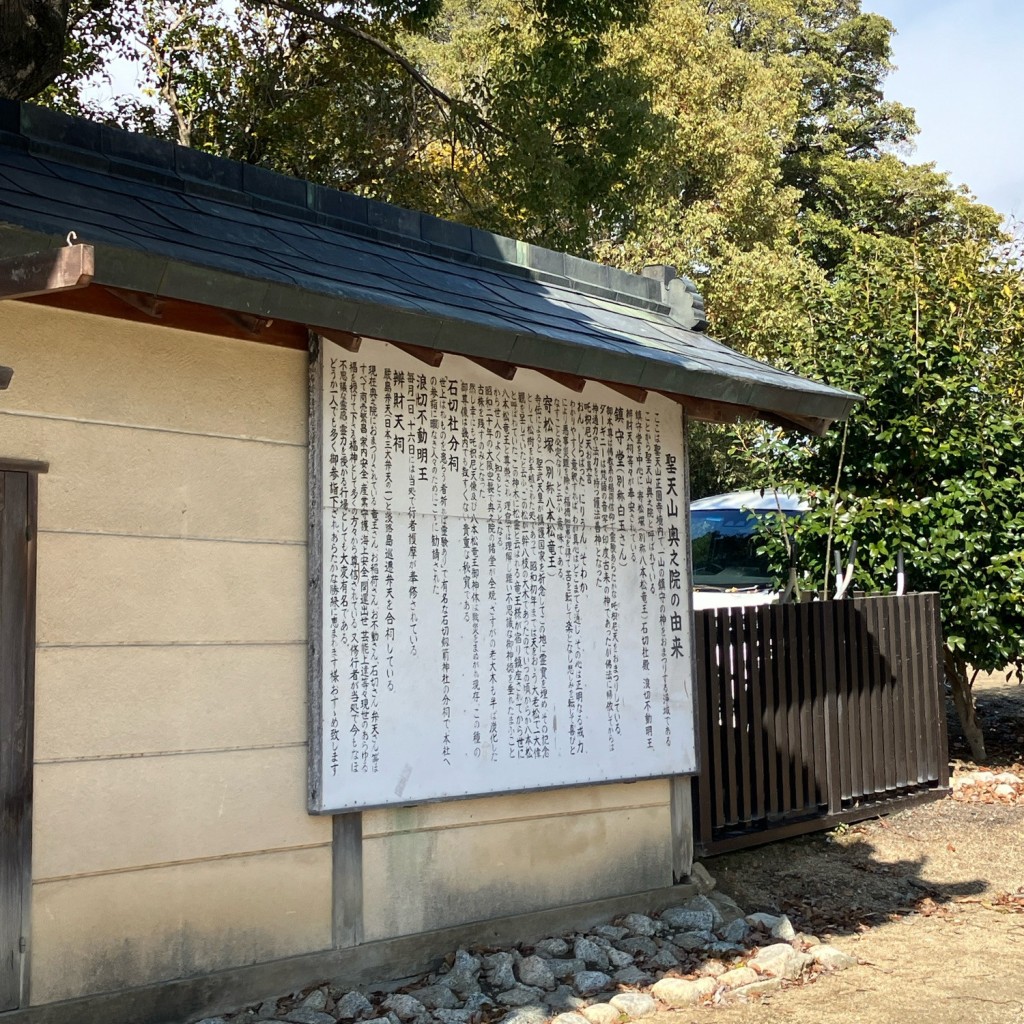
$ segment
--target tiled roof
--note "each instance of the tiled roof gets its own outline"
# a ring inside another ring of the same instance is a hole
[[[0,103],[0,256],[63,244],[69,230],[96,248],[96,284],[214,305],[225,309],[690,397],[751,407],[768,414],[827,422],[847,416],[857,396],[789,374],[737,353],[701,333],[702,305],[688,281],[637,275],[289,177],[27,105]]]

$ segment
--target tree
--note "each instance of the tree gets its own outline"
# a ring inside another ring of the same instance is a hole
[[[0,98],[15,100],[29,99],[37,95],[51,83],[63,68],[70,0],[0,0]]]
[[[854,240],[836,271],[816,317],[817,343],[796,353],[791,365],[866,396],[845,434],[834,432],[812,444],[773,437],[759,452],[775,480],[810,494],[814,506],[799,527],[800,544],[814,567],[814,585],[829,590],[827,545],[833,542],[846,551],[857,540],[857,585],[870,591],[891,589],[898,552],[905,552],[908,588],[940,592],[944,635],[944,667],[961,721],[975,757],[984,758],[984,742],[972,700],[973,670],[996,670],[1013,663],[1021,679],[1024,662],[1024,462],[1019,440],[1024,434],[1024,410],[1019,389],[1024,328],[1024,289],[1019,248],[1000,246],[990,221],[978,210],[980,223],[970,232],[940,224],[905,238],[864,233]],[[963,201],[935,176],[934,207]]]

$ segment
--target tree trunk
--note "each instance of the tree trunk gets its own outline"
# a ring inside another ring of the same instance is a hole
[[[948,648],[944,648],[944,663],[946,676],[950,683],[955,708],[973,757],[975,761],[981,763],[987,758],[981,726],[977,718],[971,683],[968,679],[966,662],[960,657],[952,653]]]
[[[62,69],[68,21],[70,0],[0,0],[0,99],[25,100],[35,97],[53,82]]]

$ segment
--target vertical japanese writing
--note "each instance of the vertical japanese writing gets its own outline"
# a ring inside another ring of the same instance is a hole
[[[328,346],[323,365],[323,656],[321,745],[324,791],[363,793],[377,775],[383,779],[364,804],[634,776],[675,771],[689,736],[678,724],[689,664],[681,458],[681,431],[666,402],[654,395],[645,406],[575,395],[523,373],[513,387],[464,368],[454,356],[433,374],[389,349],[372,362]]]

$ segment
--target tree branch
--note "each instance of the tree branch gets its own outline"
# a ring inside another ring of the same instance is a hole
[[[449,116],[459,113],[469,117],[480,126],[500,136],[505,134],[478,112],[449,95],[437,86],[406,57],[382,39],[339,18],[321,13],[293,0],[264,0],[269,5],[316,22],[357,39],[376,49],[403,69],[409,77],[428,93],[442,114]]]

